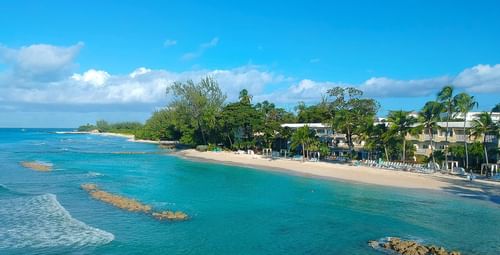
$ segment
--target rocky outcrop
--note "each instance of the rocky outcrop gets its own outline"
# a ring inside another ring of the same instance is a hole
[[[180,221],[185,220],[188,218],[188,215],[183,212],[179,211],[175,212],[171,211],[161,211],[163,212],[158,212],[152,213],[152,216],[160,220],[176,220]]]
[[[108,192],[98,189],[97,185],[93,184],[83,184],[82,187],[85,190],[94,198],[101,201],[108,203],[116,207],[130,211],[147,213],[151,211],[151,207],[143,204],[133,199],[128,198],[121,196],[112,194]]]
[[[375,249],[384,249],[392,251],[398,254],[407,255],[460,255],[461,253],[457,251],[453,251],[449,252],[443,247],[438,247],[433,245],[427,246],[414,241],[408,240],[403,240],[399,238],[390,237],[385,240],[381,241],[375,241],[373,240],[368,242],[369,246]]]
[[[23,167],[31,169],[36,171],[47,172],[52,170],[52,165],[48,164],[46,164],[34,161],[33,162],[23,161],[19,163],[23,166]]]
[[[121,209],[136,212],[140,212],[150,214],[154,217],[159,220],[181,221],[189,219],[186,213],[179,211],[175,212],[166,210],[168,211],[152,212],[151,206],[143,204],[139,201],[121,196],[112,194],[108,192],[99,189],[96,184],[89,183],[87,184],[82,184],[81,188],[89,193],[92,197],[96,199],[110,204]]]

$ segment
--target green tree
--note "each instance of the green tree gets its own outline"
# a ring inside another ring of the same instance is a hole
[[[330,104],[331,115],[332,117],[329,123],[336,132],[340,132],[345,133],[350,152],[354,151],[353,136],[361,136],[365,130],[366,125],[372,125],[379,106],[378,102],[372,99],[361,98],[363,92],[355,88],[350,88],[336,87],[328,90],[328,95],[334,99]]]
[[[172,109],[167,108],[155,111],[152,115],[146,122],[143,129],[136,135],[137,138],[142,139],[157,140],[155,141],[164,140],[176,140],[180,139],[181,135],[180,130],[178,130],[174,121],[175,119],[175,113]]]
[[[390,128],[394,133],[399,135],[402,140],[403,145],[402,146],[402,155],[401,160],[405,162],[406,156],[406,140],[405,138],[407,134],[409,134],[414,127],[414,125],[417,121],[417,119],[409,114],[409,112],[400,110],[398,111],[391,111],[388,116],[388,120],[391,124],[390,123]]]
[[[498,128],[497,124],[493,121],[491,117],[491,113],[485,112],[479,114],[477,119],[473,120],[472,125],[472,131],[471,135],[475,137],[476,140],[479,137],[483,136],[483,140],[482,143],[483,145],[485,162],[488,164],[489,163],[488,158],[488,151],[487,146],[488,136],[494,136],[498,135]]]
[[[437,97],[438,101],[442,103],[444,108],[444,110],[446,113],[446,123],[445,144],[446,142],[445,151],[445,161],[446,169],[448,166],[448,145],[449,127],[449,123],[452,117],[456,110],[454,103],[453,96],[454,89],[452,85],[448,85],[440,89],[442,90],[438,92]]]
[[[222,92],[217,83],[212,77],[206,77],[196,84],[191,80],[184,82],[174,82],[167,90],[167,94],[173,95],[173,98],[169,105],[176,113],[176,117],[183,128],[183,136],[187,136],[182,140],[193,142],[197,140],[194,136],[194,132],[190,132],[190,129],[196,129],[201,135],[203,144],[207,144],[207,140],[206,136],[208,131],[216,127],[217,117],[221,110],[226,97]]]
[[[430,146],[432,158],[432,162],[435,164],[436,163],[434,155],[433,134],[439,128],[438,123],[440,114],[443,110],[443,106],[439,103],[434,101],[428,101],[419,113],[418,122],[420,123],[419,128],[427,131],[429,136],[430,142]]]
[[[500,112],[500,103],[496,104],[492,109],[491,112]]]
[[[249,94],[248,90],[244,89],[239,92],[239,97],[240,103],[247,105],[251,105],[251,101],[253,97],[253,96]]]
[[[468,137],[466,125],[467,121],[467,115],[473,108],[478,106],[477,100],[476,102],[474,98],[474,97],[464,92],[464,93],[457,94],[454,98],[454,104],[459,112],[463,115],[463,130],[464,140],[465,162],[465,169],[467,170],[469,166],[468,153],[467,143],[468,143],[467,139]]]
[[[299,146],[301,146],[303,156],[302,161],[304,161],[306,157],[306,153],[307,147],[311,141],[314,136],[314,134],[312,130],[306,125],[303,125],[305,126],[299,128],[292,134],[291,141],[291,146],[295,148]]]

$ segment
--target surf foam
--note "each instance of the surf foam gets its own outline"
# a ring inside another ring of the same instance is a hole
[[[0,249],[12,249],[29,247],[38,248],[42,248],[62,246],[71,246],[78,247],[92,245],[101,245],[111,242],[114,238],[113,234],[87,225],[79,220],[73,218],[65,208],[61,205],[53,194],[42,195],[0,200],[1,205],[0,210]]]

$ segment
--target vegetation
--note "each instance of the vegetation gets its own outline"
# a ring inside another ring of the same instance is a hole
[[[162,140],[175,140],[187,146],[196,147],[200,150],[240,149],[257,151],[266,149],[285,150],[289,153],[302,155],[303,161],[318,152],[324,157],[330,155],[333,148],[338,145],[336,140],[320,138],[315,131],[306,125],[295,130],[282,126],[283,123],[322,123],[332,128],[334,132],[345,136],[338,136],[345,144],[351,158],[358,158],[360,145],[371,159],[377,159],[440,163],[448,160],[448,155],[461,162],[466,168],[470,167],[477,168],[483,160],[488,162],[488,154],[496,151],[488,147],[488,137],[497,136],[499,128],[497,123],[493,122],[489,113],[484,113],[472,123],[473,128],[469,130],[464,118],[456,119],[458,112],[464,117],[478,105],[474,98],[465,92],[454,95],[453,86],[446,86],[438,93],[436,101],[428,101],[418,113],[400,110],[389,112],[387,120],[378,123],[376,116],[380,105],[373,99],[364,97],[363,92],[355,88],[345,87],[336,87],[329,89],[318,104],[310,105],[300,102],[294,112],[290,112],[268,101],[254,103],[252,95],[245,89],[240,91],[238,100],[226,103],[226,97],[214,79],[207,77],[197,82],[191,81],[173,83],[165,92],[172,98],[165,108],[155,111],[145,124],[134,122],[109,123],[103,120],[97,121],[95,125],[88,124],[80,127],[79,131],[92,131],[134,134],[137,139]],[[465,138],[463,144],[456,144],[442,148],[435,148],[435,136],[441,129],[437,122],[446,122],[446,142],[450,134],[448,121],[463,121],[463,134]],[[415,155],[416,148],[413,143],[407,141],[408,137],[423,134],[430,138],[430,156]],[[472,136],[475,140],[482,139],[481,143],[468,141]]]

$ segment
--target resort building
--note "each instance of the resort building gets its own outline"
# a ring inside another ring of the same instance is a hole
[[[481,112],[471,112],[466,115],[465,132],[464,134],[464,121],[452,121],[448,122],[448,140],[446,143],[446,122],[438,122],[439,129],[434,131],[432,135],[432,149],[431,148],[431,137],[426,129],[417,135],[407,135],[406,140],[410,141],[415,147],[415,154],[418,155],[430,156],[433,150],[444,150],[446,145],[463,144],[466,139],[470,143],[476,141],[483,142],[483,136],[475,138],[469,136],[472,125],[472,121],[476,119]],[[330,147],[332,155],[337,156],[343,156],[349,152],[347,141],[346,134],[338,133],[333,130],[330,125],[321,123],[285,123],[280,126],[287,127],[294,130],[307,125],[311,129],[315,131],[317,137],[324,142]],[[354,149],[362,159],[368,154],[364,149],[365,142],[357,140],[353,137]],[[500,141],[497,136],[487,135],[486,138],[487,146],[492,148],[496,147],[500,149]],[[390,125],[385,118],[377,118],[375,125],[379,124]],[[500,113],[494,112],[491,115],[493,121],[500,122]],[[463,119],[463,115],[459,114],[454,119]],[[495,161],[500,160],[497,155],[492,155]],[[415,111],[410,114],[415,117],[419,117]]]
[[[415,154],[428,156],[431,155],[432,150],[444,150],[447,145],[449,146],[455,144],[463,144],[466,139],[468,143],[476,142],[483,142],[483,138],[486,142],[488,147],[493,148],[495,147],[500,148],[500,143],[498,137],[494,135],[489,135],[477,137],[470,137],[470,129],[472,126],[472,121],[476,119],[480,112],[471,112],[467,114],[465,124],[465,134],[464,131],[464,121],[452,121],[448,122],[448,140],[446,143],[446,130],[447,122],[438,122],[439,130],[434,130],[432,137],[432,149],[431,151],[431,136],[428,132],[428,130],[423,130],[419,135],[407,135],[406,139],[413,142],[416,149]],[[500,122],[500,113],[494,112],[490,114],[494,122]],[[463,119],[463,114],[458,114],[455,119]]]

